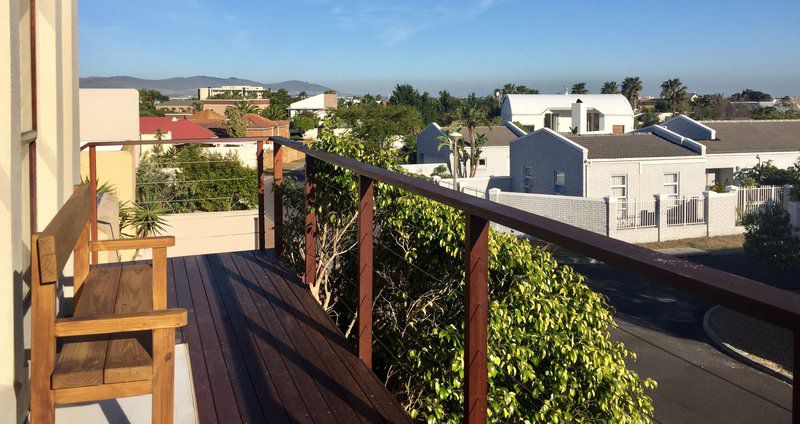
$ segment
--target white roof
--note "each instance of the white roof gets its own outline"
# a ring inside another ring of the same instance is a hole
[[[589,108],[593,108],[606,115],[612,115],[633,116],[633,111],[626,97],[620,94],[510,94],[505,96],[504,102],[509,104],[512,115],[541,115],[549,109],[571,109],[572,105],[580,100]]]
[[[291,103],[289,109],[298,110],[318,110],[325,109],[325,94],[319,94]]]

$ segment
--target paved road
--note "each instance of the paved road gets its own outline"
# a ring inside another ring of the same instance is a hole
[[[608,296],[611,304],[617,309],[616,318],[619,328],[613,331],[613,337],[622,342],[639,356],[630,366],[642,376],[655,379],[659,385],[651,394],[654,401],[656,421],[664,423],[774,423],[791,422],[791,388],[789,384],[744,365],[717,350],[702,330],[702,319],[710,304],[663,286],[604,265],[574,265],[575,269],[588,277],[590,287]],[[699,257],[692,259],[713,266],[725,267],[737,258],[722,260]]]

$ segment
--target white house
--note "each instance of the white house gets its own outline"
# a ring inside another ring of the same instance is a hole
[[[544,128],[517,139],[510,144],[510,171],[512,191],[520,192],[601,198],[609,196],[615,199],[652,199],[655,195],[664,194],[675,197],[700,195],[706,188],[705,175],[705,146],[660,127],[653,126],[648,132],[606,135],[566,135]]]
[[[718,182],[732,183],[736,172],[743,168],[749,168],[763,162],[770,161],[779,168],[787,168],[800,161],[800,120],[751,120],[729,121],[696,121],[681,114],[661,124],[663,127],[696,141],[706,147],[706,185],[712,185]]]
[[[518,123],[532,131],[544,128],[548,128],[560,133],[595,134],[616,134],[634,131],[634,113],[627,99],[619,94],[510,94],[503,97],[501,108],[501,117],[505,121]]]
[[[475,136],[482,134],[487,138],[483,147],[476,172],[476,177],[501,176],[509,176],[509,143],[526,133],[511,122],[503,125],[485,126],[479,126],[475,128]],[[443,142],[440,137],[449,138],[447,131],[436,123],[432,123],[417,135],[417,164],[424,164],[438,163],[447,165],[451,173],[453,168],[453,158],[449,146],[441,146]],[[457,131],[464,139],[468,139],[468,131],[467,127],[462,127]]]
[[[338,100],[336,93],[325,93],[309,97],[290,104],[289,109],[290,118],[292,118],[298,114],[305,112],[311,112],[316,114],[321,119],[325,118],[329,110],[337,108]]]

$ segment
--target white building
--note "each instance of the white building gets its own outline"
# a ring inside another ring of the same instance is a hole
[[[218,95],[241,95],[242,98],[247,99],[265,99],[270,91],[270,90],[260,86],[253,86],[237,85],[235,86],[226,86],[214,87],[198,88],[198,99],[203,100]]]
[[[316,114],[320,119],[324,119],[327,115],[329,110],[337,108],[338,100],[336,93],[325,93],[309,97],[290,104],[289,110],[290,118],[292,118],[298,114],[305,112],[311,112]]]
[[[518,137],[525,135],[524,131],[510,122],[504,125],[486,126],[479,126],[475,128],[475,135],[482,134],[487,138],[482,150],[476,173],[476,177],[501,176],[509,176],[509,144]],[[420,132],[417,137],[417,164],[430,164],[437,163],[446,165],[451,173],[453,169],[453,157],[449,146],[441,146],[443,142],[441,137],[448,137],[447,131],[434,122]],[[468,139],[468,131],[466,127],[462,127],[457,131],[464,139]]]
[[[510,94],[503,97],[501,108],[501,116],[503,120],[518,123],[532,131],[544,128],[548,128],[560,133],[595,134],[614,134],[630,132],[634,130],[634,114],[629,102],[625,97],[619,94]]]

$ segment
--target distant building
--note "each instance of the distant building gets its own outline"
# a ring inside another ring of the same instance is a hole
[[[202,100],[219,95],[224,96],[233,96],[240,97],[244,99],[265,99],[271,90],[265,88],[260,86],[243,86],[225,86],[201,88],[198,89],[198,99]]]
[[[522,130],[509,122],[504,125],[481,126],[475,127],[475,134],[482,134],[487,138],[483,147],[476,172],[476,177],[500,176],[509,176],[509,143],[526,133]],[[442,141],[440,137],[449,138],[448,132],[436,123],[432,123],[417,135],[417,164],[440,163],[446,165],[451,173],[453,169],[453,160],[451,151],[448,146],[440,146],[447,141]],[[462,127],[457,131],[463,139],[468,139],[468,131],[466,127]]]
[[[212,132],[195,123],[188,119],[181,119],[174,117],[139,117],[139,124],[140,140],[156,140],[160,138],[162,140],[172,140],[195,139],[216,138],[217,136]]]
[[[238,104],[243,101],[240,99],[206,99],[201,101],[202,103],[202,110],[212,110],[220,114],[224,114],[227,108]],[[246,102],[262,110],[267,108],[270,104],[270,99],[255,99],[253,100],[246,100]]]
[[[520,124],[530,131],[547,128],[559,133],[596,134],[619,134],[634,131],[634,114],[629,102],[625,97],[618,94],[510,94],[503,97],[501,108],[501,116],[503,120]]]
[[[290,104],[289,110],[290,118],[292,118],[298,114],[309,112],[314,113],[321,119],[326,117],[329,110],[336,109],[338,105],[338,98],[336,93],[325,93],[309,97]]]
[[[189,99],[172,99],[167,101],[156,104],[156,109],[160,110],[164,110],[168,113],[180,113],[178,114],[194,113],[197,100]]]

